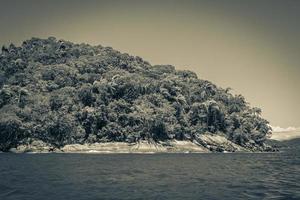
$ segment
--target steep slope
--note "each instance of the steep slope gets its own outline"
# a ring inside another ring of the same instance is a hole
[[[194,72],[177,70],[171,65],[152,65],[140,58],[121,53],[109,47],[95,46],[84,44],[76,44],[51,37],[47,39],[33,38],[24,42],[19,48],[13,45],[3,47],[0,57],[0,150],[7,151],[11,148],[38,140],[57,148],[70,144],[75,144],[113,142],[123,142],[134,143],[145,140],[154,143],[171,140],[186,140],[203,142],[200,135],[222,135],[230,141],[246,148],[264,150],[264,142],[270,132],[270,128],[267,121],[260,116],[261,110],[257,108],[251,108],[242,95],[232,95],[229,90],[220,88],[208,81],[199,79]]]

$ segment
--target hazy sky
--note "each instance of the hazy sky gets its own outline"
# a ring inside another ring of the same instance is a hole
[[[0,45],[12,43],[19,44],[24,40],[34,37],[46,38],[50,36],[81,43],[100,44],[134,55],[138,55],[153,64],[172,64],[178,69],[187,69],[195,71],[199,78],[210,80],[220,86],[233,88],[235,93],[243,94],[250,103],[263,109],[263,116],[270,121],[272,125],[283,126],[300,126],[300,0],[207,0],[203,1],[173,0],[146,1],[140,0],[132,1],[122,0],[118,1],[108,0],[89,1],[65,0],[0,0]]]

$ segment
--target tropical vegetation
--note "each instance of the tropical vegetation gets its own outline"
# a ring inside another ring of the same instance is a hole
[[[151,65],[139,57],[135,57],[115,50],[110,47],[96,46],[85,44],[76,44],[51,37],[47,39],[33,38],[23,42],[21,46],[10,45],[2,47],[0,58],[0,150],[6,151],[11,148],[34,139],[39,139],[58,148],[67,144],[118,141],[133,143],[142,140],[148,140],[154,142],[176,139],[181,140],[193,140],[198,136],[205,133],[214,134],[224,134],[231,141],[242,146],[257,145],[262,145],[270,133],[271,129],[266,120],[261,117],[261,109],[251,107],[242,95],[233,95],[230,90],[221,88],[206,80],[199,79],[194,72],[185,70],[176,70],[174,66],[168,65]]]

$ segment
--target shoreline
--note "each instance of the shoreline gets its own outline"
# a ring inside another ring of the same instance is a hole
[[[21,145],[16,148],[9,149],[9,152],[14,153],[77,153],[100,154],[129,154],[133,153],[134,154],[143,154],[166,153],[204,153],[210,151],[201,146],[199,146],[189,141],[171,141],[167,143],[169,144],[163,143],[150,143],[147,141],[142,141],[137,143],[115,142],[98,143],[88,144],[70,144],[66,145],[61,148],[54,148],[43,143],[39,142],[38,145],[36,143],[32,145],[33,144],[27,145]]]
[[[219,135],[213,135],[205,134],[200,136],[195,140],[191,141],[185,140],[173,140],[154,142],[150,142],[146,140],[142,140],[136,143],[118,142],[89,143],[79,144],[68,144],[62,147],[58,148],[44,142],[40,140],[34,140],[25,144],[21,144],[14,148],[10,148],[8,152],[15,153],[66,153],[101,154],[144,154],[167,153],[211,153],[215,152],[230,153],[248,153],[252,152],[256,153],[265,152],[269,152],[276,151],[270,146],[255,146],[243,147],[232,142],[228,140],[225,136]]]

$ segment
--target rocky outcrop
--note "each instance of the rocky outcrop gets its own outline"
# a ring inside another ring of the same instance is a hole
[[[249,151],[249,150],[241,146],[234,143],[229,140],[224,136],[220,135],[204,134],[198,134],[196,137],[195,141],[199,144],[203,146],[213,152],[232,152],[241,151],[245,152]]]
[[[241,152],[264,151],[274,151],[274,149],[267,145],[256,147],[244,147],[236,144],[227,139],[225,135],[199,134],[195,140],[191,141],[169,140],[161,142],[148,141],[144,140],[135,143],[121,142],[110,142],[96,143],[74,144],[69,144],[64,146],[60,148],[55,148],[55,147],[40,140],[34,140],[29,143],[20,145],[15,148],[12,148],[8,151],[15,153],[83,153],[197,153],[220,152]]]
[[[52,146],[40,140],[34,140],[31,142],[26,144],[22,144],[18,146],[16,148],[12,148],[8,151],[10,152],[15,153],[43,153],[56,152],[60,152],[60,150],[59,149]]]
[[[241,145],[234,143],[227,138],[226,135],[219,134],[215,135],[211,134],[198,134],[196,137],[196,142],[213,152],[274,152],[278,151],[278,149],[273,147],[272,146],[265,143],[261,144],[256,144],[253,140],[249,140],[249,141],[244,143]]]
[[[205,148],[190,141],[182,141],[172,140],[170,141],[157,143],[146,141],[140,141],[136,143],[116,142],[97,143],[89,144],[79,144],[67,145],[62,148],[61,147],[61,151],[67,153],[198,153],[209,152],[209,150]]]

